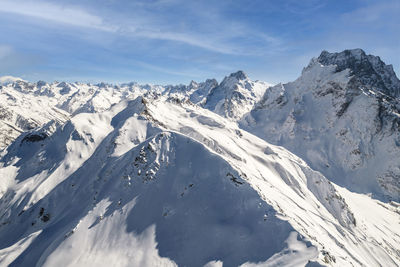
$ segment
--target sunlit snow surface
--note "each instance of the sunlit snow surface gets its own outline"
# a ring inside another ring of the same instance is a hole
[[[283,264],[295,266],[306,264],[309,260],[342,265],[351,263],[356,264],[384,263],[388,266],[398,264],[397,245],[399,241],[398,215],[394,207],[335,187],[320,174],[311,170],[303,161],[282,148],[269,145],[264,141],[238,128],[235,123],[192,104],[178,104],[161,96],[157,99],[140,97],[130,101],[124,101],[105,112],[79,114],[44,140],[33,142],[22,142],[22,136],[13,143],[3,157],[0,175],[8,178],[2,188],[1,210],[5,211],[1,218],[0,237],[2,263],[12,266],[59,265],[86,266],[90,263],[101,266],[143,266],[163,265],[198,266],[222,263],[227,266],[262,264],[266,266]],[[375,224],[364,210],[358,212],[359,198],[376,215],[383,218]]]

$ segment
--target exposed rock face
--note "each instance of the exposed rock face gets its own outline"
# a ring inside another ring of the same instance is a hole
[[[336,71],[340,72],[348,68],[354,76],[355,82],[358,86],[363,86],[363,89],[378,91],[392,97],[400,97],[400,81],[394,72],[392,65],[386,65],[379,57],[371,55],[366,55],[364,51],[360,49],[356,49],[352,50],[345,50],[339,53],[330,53],[326,51],[323,51],[316,61],[324,65],[336,65]]]

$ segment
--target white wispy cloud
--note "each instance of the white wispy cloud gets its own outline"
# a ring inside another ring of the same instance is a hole
[[[8,0],[2,0],[0,6],[0,12],[10,13],[18,15],[29,16],[35,18],[49,21],[74,26],[92,28],[105,31],[114,31],[117,29],[111,25],[108,25],[104,23],[102,18],[86,11],[80,8],[81,7],[59,5],[41,1],[30,1]]]
[[[223,44],[206,36],[192,34],[188,33],[176,32],[168,32],[154,31],[150,29],[140,30],[131,33],[139,37],[162,40],[179,42],[187,44],[192,46],[196,46],[204,49],[220,53],[227,54],[238,54],[239,52],[235,48],[230,46],[226,44]]]
[[[242,46],[238,43],[231,40],[235,38],[256,38],[264,42],[266,46],[274,46],[278,43],[277,38],[269,36],[264,33],[258,33],[241,25],[226,23],[220,18],[215,19],[214,23],[208,23],[212,26],[207,31],[199,32],[186,29],[177,30],[173,27],[168,27],[160,18],[156,18],[153,14],[144,12],[140,16],[138,11],[134,19],[129,19],[125,22],[121,22],[120,17],[118,23],[112,20],[115,14],[108,14],[107,20],[101,16],[88,11],[78,6],[69,6],[62,4],[57,4],[44,1],[20,0],[2,0],[0,7],[0,12],[15,14],[66,25],[71,26],[97,30],[129,37],[136,38],[134,37],[168,41],[181,43],[219,53],[226,54],[249,55],[260,53]],[[221,32],[216,32],[213,28],[217,25],[224,30]],[[172,0],[162,0],[164,4],[169,4]],[[205,22],[210,18],[204,18]],[[199,14],[204,13],[199,10]]]
[[[368,26],[378,25],[378,26],[382,25],[386,26],[390,24],[398,29],[400,21],[399,13],[400,9],[400,2],[397,0],[392,1],[388,1],[380,2],[378,1],[372,4],[364,6],[353,11],[343,14],[342,19],[346,22],[350,21],[354,23],[358,23],[363,26],[370,25]]]

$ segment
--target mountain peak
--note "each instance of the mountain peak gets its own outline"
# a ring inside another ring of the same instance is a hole
[[[336,72],[340,72],[346,69],[349,69],[351,74],[355,77],[362,86],[372,90],[381,92],[392,97],[396,97],[400,96],[400,81],[397,77],[393,69],[392,65],[386,65],[378,56],[368,55],[361,49],[357,48],[358,49],[350,49],[335,53],[331,53],[325,50],[321,53],[319,57],[311,61],[310,66],[318,62],[323,65],[336,65]]]
[[[194,88],[198,86],[198,83],[193,80],[191,80],[190,84],[189,82],[189,87]]]
[[[249,79],[247,75],[241,70],[238,71],[233,73],[232,73],[224,78],[220,85],[220,87],[224,88],[224,91],[228,90],[229,91],[233,91],[237,89],[237,85],[239,84],[243,84],[244,82],[249,81]]]
[[[339,71],[344,69],[349,68],[353,71],[357,71],[357,67],[362,63],[369,62],[368,57],[365,52],[361,49],[357,48],[358,49],[349,49],[339,52],[331,53],[325,50],[321,52],[320,56],[317,59],[317,61],[324,65],[337,65]]]
[[[47,85],[47,82],[43,81],[44,80],[40,80],[36,82],[36,86],[39,88],[43,87],[43,86]]]
[[[245,73],[241,70],[238,71],[233,73],[232,72],[229,76],[229,78],[236,78],[238,80],[244,80],[248,79],[248,77],[246,73]]]
[[[358,48],[354,49],[347,49],[341,52],[337,52],[331,53],[326,50],[323,50],[318,58],[319,61],[325,61],[335,59],[345,59],[356,58],[361,59],[362,57],[366,57],[366,53],[362,49]]]
[[[10,76],[1,76],[0,79],[0,85],[3,84],[3,85],[19,81],[24,81],[24,80],[18,77]]]

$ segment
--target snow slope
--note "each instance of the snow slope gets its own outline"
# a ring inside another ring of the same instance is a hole
[[[272,266],[281,265],[294,266],[328,264],[339,266],[351,265],[376,265],[395,266],[400,264],[398,245],[400,241],[399,207],[348,191],[329,182],[325,177],[309,168],[305,162],[283,148],[271,145],[257,137],[238,128],[236,123],[178,97],[151,92],[132,100],[125,100],[102,112],[76,114],[65,124],[54,129],[52,124],[19,136],[2,154],[0,161],[1,216],[0,221],[0,265],[21,266],[85,266],[89,265],[104,266],[246,266]]]

